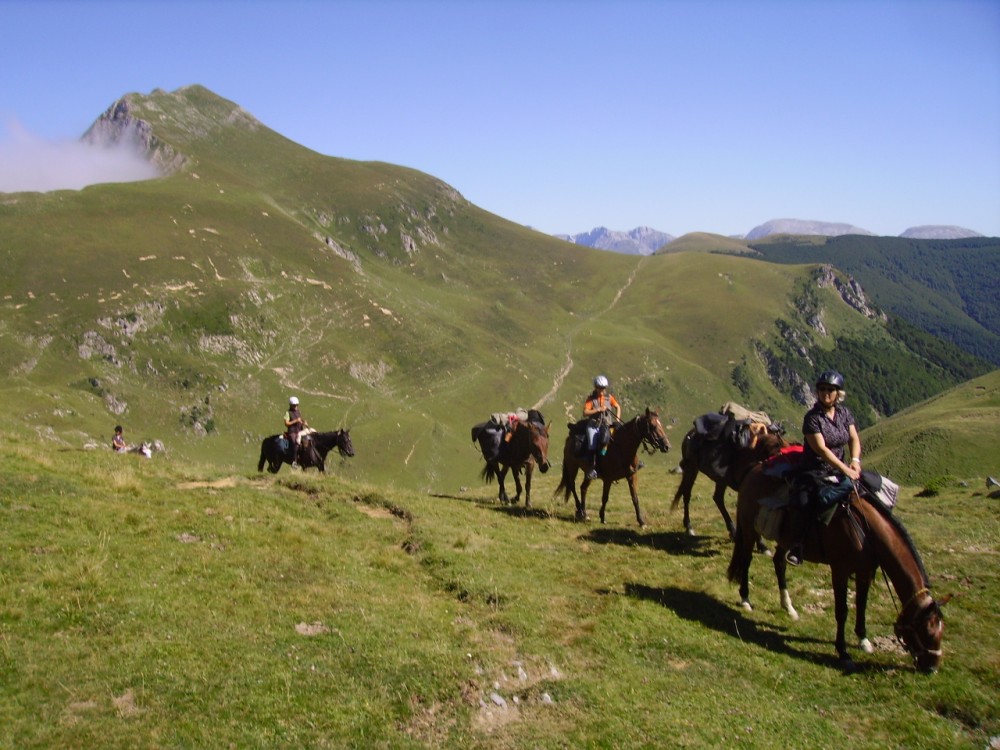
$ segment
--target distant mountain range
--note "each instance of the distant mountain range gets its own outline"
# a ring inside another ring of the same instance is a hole
[[[676,238],[672,235],[646,227],[639,227],[627,232],[610,230],[604,227],[598,227],[590,231],[574,235],[555,235],[559,238],[577,244],[599,249],[609,250],[626,254],[651,255],[656,251]]]
[[[639,227],[627,232],[610,230],[604,227],[598,227],[590,231],[573,235],[557,234],[556,237],[579,245],[629,254],[649,255],[677,238],[673,235],[647,227]],[[850,224],[793,219],[773,219],[755,227],[739,239],[756,240],[769,236],[781,234],[796,235],[812,235],[834,237],[845,235],[877,236],[873,232]],[[959,239],[983,237],[980,233],[962,227],[947,225],[924,225],[909,228],[897,236],[912,239]]]

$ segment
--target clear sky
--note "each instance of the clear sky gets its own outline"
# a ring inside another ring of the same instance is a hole
[[[483,209],[548,233],[581,233],[599,225],[622,231],[645,225],[677,235],[697,230],[739,235],[772,218],[845,222],[888,236],[922,224],[956,225],[1000,237],[1000,0],[713,0],[572,2],[568,0],[182,1],[0,0],[0,177],[37,149],[78,138],[113,101],[127,93],[202,84],[292,140],[323,154],[407,165],[441,178]]]

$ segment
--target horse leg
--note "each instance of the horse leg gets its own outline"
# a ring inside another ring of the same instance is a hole
[[[867,600],[873,576],[859,572],[856,576],[856,589],[855,608],[856,612],[855,633],[858,638],[859,646],[865,653],[870,654],[874,652],[873,645],[866,636],[866,610]]]
[[[644,528],[646,524],[640,509],[637,487],[637,478],[636,474],[632,474],[627,478],[631,497],[635,512],[637,521],[640,527]],[[606,483],[605,497],[611,484]],[[603,516],[603,506],[602,508],[602,518]]]
[[[716,482],[715,486],[715,490],[713,494],[713,499],[724,521],[731,540],[734,540],[736,531],[732,520],[725,506],[725,498],[726,484],[723,482]]]
[[[533,472],[534,464],[530,462],[525,467],[525,481],[524,485],[525,499],[525,508],[527,509],[531,508],[530,493],[532,476]]]
[[[682,474],[682,479],[674,498],[671,507],[674,508],[683,500],[683,526],[688,536],[694,536],[695,533],[691,527],[689,511],[689,506],[691,498],[691,493],[698,474],[697,466],[689,462],[682,460],[681,464]]]
[[[787,563],[783,554],[778,555],[774,555],[772,560],[775,572],[779,590],[779,598],[781,606],[793,621],[799,621],[799,615],[793,605],[790,596],[787,584]],[[759,537],[754,534],[756,542],[759,542]]]
[[[837,631],[835,647],[842,664],[846,667],[852,667],[853,663],[847,649],[845,631],[848,609],[847,594],[848,590],[849,574],[845,566],[839,567],[832,566],[832,580],[835,602],[835,614],[837,625]]]
[[[522,493],[522,486],[520,478],[521,467],[516,465],[511,470],[514,480],[516,492],[513,502],[514,506],[518,504]]]
[[[510,502],[505,489],[505,480],[509,467],[506,465],[499,465],[497,473],[498,485],[498,500],[502,505],[506,505]]]
[[[587,477],[585,472],[580,487],[579,500],[577,504],[577,520],[584,521],[588,520],[585,504],[586,502],[586,495],[592,480]],[[574,491],[574,495],[576,498],[576,494]]]
[[[609,498],[611,483],[608,479],[603,480],[602,501],[599,514],[600,522],[606,524],[605,511]]]
[[[727,576],[730,581],[739,581],[739,590],[742,608],[747,611],[752,611],[752,606],[749,599],[749,570],[752,559],[752,539],[745,538],[740,529],[739,523],[737,523],[736,538],[733,544],[733,552],[727,572]]]

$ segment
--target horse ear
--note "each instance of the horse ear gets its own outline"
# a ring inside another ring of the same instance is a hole
[[[954,598],[954,594],[950,593],[935,601],[939,607],[943,607]]]

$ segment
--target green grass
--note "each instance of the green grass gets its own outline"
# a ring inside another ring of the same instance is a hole
[[[834,663],[832,599],[827,569],[809,565],[790,573],[791,592],[803,620],[792,624],[780,609],[770,564],[759,557],[750,572],[756,611],[745,615],[725,574],[730,550],[706,483],[697,485],[692,517],[701,536],[686,537],[668,506],[677,482],[667,457],[652,457],[641,476],[640,493],[651,527],[638,530],[624,487],[613,488],[608,525],[574,523],[570,507],[550,498],[558,475],[535,476],[534,511],[495,505],[495,487],[477,484],[478,460],[464,460],[471,487],[452,496],[435,496],[285,470],[277,476],[222,472],[214,465],[76,451],[40,453],[35,445],[8,436],[0,446],[4,570],[0,582],[0,746],[9,747],[566,747],[732,746],[983,747],[1000,729],[996,684],[1000,671],[994,605],[999,593],[996,502],[979,491],[949,489],[933,500],[916,499],[906,487],[897,512],[910,530],[930,572],[936,596],[957,595],[946,607],[945,662],[935,676],[920,675],[890,644],[896,604],[883,586],[875,589],[869,607],[869,631],[881,648],[872,657],[857,653],[860,671],[846,677]]]

